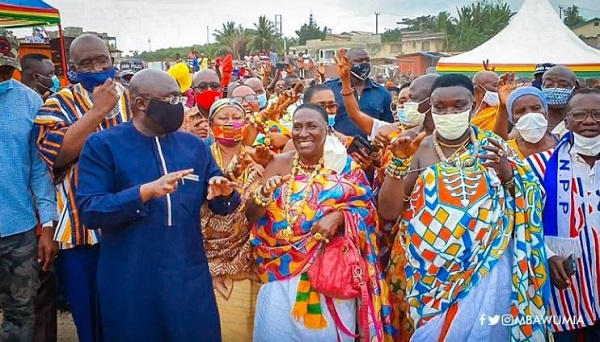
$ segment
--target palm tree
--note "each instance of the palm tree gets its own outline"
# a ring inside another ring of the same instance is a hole
[[[279,35],[276,31],[273,23],[264,16],[260,16],[257,23],[254,23],[254,29],[249,32],[251,38],[249,44],[250,50],[267,50],[275,46],[276,46]]]
[[[246,30],[240,25],[236,26],[235,22],[229,21],[221,25],[223,26],[221,30],[217,30],[212,34],[224,51],[231,53],[235,59],[242,59],[246,52],[246,45],[249,39]]]

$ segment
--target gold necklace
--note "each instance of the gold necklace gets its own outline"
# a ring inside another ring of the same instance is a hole
[[[476,160],[477,155],[479,150],[479,144],[476,138],[474,130],[470,126],[470,138],[461,143],[458,147],[450,157],[446,157],[440,146],[440,143],[437,137],[437,133],[435,130],[433,133],[433,140],[434,148],[441,162],[445,162],[452,166],[459,167],[470,167],[474,165]],[[467,150],[468,145],[469,141],[474,146],[473,159],[471,156],[463,161],[460,160],[460,155]]]
[[[278,232],[278,235],[285,240],[289,240],[293,235],[293,227],[298,219],[301,210],[305,204],[315,179],[319,174],[323,166],[323,156],[320,160],[319,163],[310,167],[315,170],[308,174],[302,169],[298,154],[297,152],[294,158],[292,172],[290,180],[288,181],[287,188],[286,199],[283,207],[286,217],[286,228]],[[298,209],[294,211],[294,215],[291,214],[292,207],[293,184],[297,175],[307,175],[308,181],[303,193],[300,203],[297,207]]]

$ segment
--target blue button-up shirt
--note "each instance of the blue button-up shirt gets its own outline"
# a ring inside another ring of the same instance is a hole
[[[392,123],[394,122],[394,117],[390,107],[391,101],[391,95],[388,90],[372,81],[371,79],[367,79],[366,84],[362,93],[358,99],[360,110],[375,119]],[[366,138],[367,135],[360,131],[360,130],[349,116],[344,105],[343,98],[341,94],[342,88],[341,80],[338,78],[325,83],[334,93],[335,99],[339,106],[336,117],[334,126],[335,130],[348,136],[353,136],[360,135]]]
[[[43,104],[41,97],[37,93],[15,80],[10,80],[7,90],[0,95],[0,238],[22,233],[33,229],[37,223],[35,212],[37,207],[41,223],[56,220],[57,212],[55,197],[55,190],[49,173],[37,150],[36,140],[33,131],[33,123],[37,113]]]

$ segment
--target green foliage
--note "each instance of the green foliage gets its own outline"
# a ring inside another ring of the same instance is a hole
[[[569,27],[572,27],[586,21],[586,19],[579,14],[579,9],[576,5],[572,5],[572,6],[566,8],[563,13],[563,23]]]
[[[322,29],[318,26],[311,13],[309,17],[309,22],[302,25],[300,29],[295,31],[295,32],[298,37],[298,45],[305,45],[307,40],[316,39],[324,39],[328,30],[326,26]]]
[[[157,61],[175,61],[176,54],[182,55],[180,56],[185,59],[191,50],[198,53],[203,53],[211,58],[213,58],[220,54],[221,48],[219,44],[213,43],[214,44],[202,45],[196,45],[184,47],[170,48],[160,49],[150,52],[145,51],[138,54],[136,57],[148,62]]]
[[[383,41],[395,41],[395,35],[399,32],[421,31],[426,32],[443,32],[446,36],[446,49],[451,50],[466,51],[474,48],[491,38],[508,25],[509,20],[513,14],[508,4],[497,0],[480,0],[474,3],[457,8],[457,17],[452,17],[450,13],[446,11],[441,12],[435,16],[428,15],[415,18],[403,18],[400,23],[405,26],[400,29],[388,31],[384,34]]]
[[[213,34],[214,38],[224,51],[233,55],[234,59],[242,59],[246,54],[247,45],[250,40],[250,36],[248,30],[244,29],[241,24],[236,26],[236,23],[232,21],[228,21],[227,23],[222,24],[222,28],[220,30],[216,30]]]
[[[386,29],[386,30],[382,35],[382,42],[397,42],[401,41],[402,29],[398,28],[392,29],[394,30]]]
[[[254,24],[254,29],[249,31],[250,40],[248,46],[250,50],[268,50],[277,45],[279,40],[280,40],[279,35],[276,31],[274,24],[264,16],[260,16],[258,22]]]

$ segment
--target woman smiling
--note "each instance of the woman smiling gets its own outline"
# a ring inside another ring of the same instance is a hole
[[[354,340],[349,334],[354,332],[357,322],[361,327],[361,331],[373,338],[383,338],[383,330],[391,326],[388,315],[389,307],[387,285],[383,282],[376,243],[376,214],[372,199],[372,193],[361,168],[346,155],[343,170],[335,171],[325,152],[324,144],[328,134],[327,112],[318,105],[306,104],[299,107],[294,114],[292,136],[296,150],[276,156],[266,167],[264,184],[256,190],[247,211],[248,219],[258,222],[252,229],[253,254],[257,263],[259,276],[263,284],[258,294],[254,336],[254,341],[297,340],[336,340],[338,329],[343,340]],[[329,241],[344,236],[357,236],[361,258],[365,260],[364,274],[369,276],[366,285],[370,300],[361,301],[361,309],[370,310],[369,318],[357,319],[357,298],[341,299],[327,297],[315,290],[316,282],[308,277],[314,260],[327,251]]]

